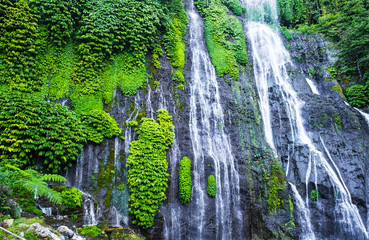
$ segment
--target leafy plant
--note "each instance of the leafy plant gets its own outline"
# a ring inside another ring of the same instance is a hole
[[[315,190],[311,190],[310,195],[310,199],[313,201],[317,201],[320,197],[320,195],[318,191],[314,189]]]
[[[69,209],[75,209],[76,207],[80,207],[82,203],[82,194],[79,189],[73,188],[69,188],[64,190],[61,192],[62,201],[64,206]]]
[[[238,64],[242,65],[246,65],[248,62],[246,47],[246,43],[241,22],[236,18],[228,15],[228,8],[222,4],[220,0],[204,1],[196,0],[195,3],[200,13],[205,18],[205,37],[207,46],[212,62],[216,68],[217,75],[222,76],[229,74],[233,79],[237,80],[239,76]]]
[[[179,197],[182,204],[184,204],[190,201],[191,195],[192,182],[191,177],[191,160],[187,157],[183,157],[183,158],[180,163],[179,174]]]
[[[90,112],[82,114],[81,118],[87,132],[87,139],[96,143],[98,143],[102,142],[104,137],[106,137],[110,138],[114,136],[118,136],[121,132],[121,130],[116,122],[109,114],[102,110],[91,110]]]
[[[350,87],[345,91],[345,96],[346,96],[348,101],[352,106],[357,107],[359,108],[364,107],[369,103],[369,97],[368,99],[369,93],[365,90],[364,86],[358,84]]]
[[[215,177],[212,175],[211,174],[208,178],[207,192],[210,197],[215,197],[216,193],[217,186],[216,183]]]
[[[134,224],[147,228],[153,226],[155,213],[159,210],[160,205],[162,205],[162,201],[166,199],[165,192],[167,188],[168,164],[166,160],[166,151],[173,142],[173,131],[174,127],[172,123],[172,118],[167,111],[160,108],[157,112],[158,123],[154,119],[146,118],[142,118],[139,127],[137,128],[138,140],[131,142],[127,163],[128,171],[128,180],[130,196],[129,201],[130,203],[129,212],[135,216]]]
[[[71,166],[82,149],[82,143],[85,142],[85,132],[80,120],[75,113],[60,105],[44,101],[26,94],[19,94],[11,91],[6,93],[0,91],[0,158],[7,159],[18,159],[26,166],[31,166],[39,162],[43,163],[43,167],[47,170],[56,173],[60,172]]]
[[[38,42],[39,36],[37,30],[38,25],[36,19],[32,13],[27,1],[23,0],[10,2],[6,1],[1,3],[4,8],[3,12],[0,16],[0,83],[8,85],[12,89],[24,92],[32,92],[40,89],[42,85],[42,81],[38,76],[36,65],[36,61],[38,54]]]
[[[57,204],[61,204],[63,203],[61,195],[59,193],[48,187],[47,181],[62,182],[67,181],[64,177],[54,174],[41,174],[36,171],[32,169],[22,170],[19,168],[12,165],[7,164],[4,166],[14,173],[12,175],[15,181],[15,184],[19,185],[23,187],[30,192],[35,196],[44,196],[50,201]]]
[[[84,226],[81,231],[81,234],[84,235],[89,236],[95,238],[101,235],[101,231],[102,232],[100,228],[99,228],[95,225],[93,226]]]

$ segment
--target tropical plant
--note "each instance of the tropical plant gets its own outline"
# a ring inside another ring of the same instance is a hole
[[[165,192],[167,188],[168,164],[166,160],[166,151],[173,142],[173,131],[174,127],[172,123],[172,118],[167,111],[160,108],[157,112],[158,123],[154,119],[146,118],[142,118],[139,127],[136,128],[138,136],[138,140],[131,142],[131,147],[129,151],[129,156],[127,161],[128,173],[128,181],[130,196],[129,201],[130,203],[129,212],[135,216],[134,224],[147,228],[153,226],[155,213],[159,210],[160,205],[162,205],[162,201],[166,199]]]
[[[22,170],[17,167],[12,165],[6,164],[4,167],[11,171],[11,176],[14,180],[14,183],[10,186],[16,186],[16,185],[24,187],[24,188],[35,196],[44,196],[50,201],[57,204],[62,204],[63,202],[61,195],[53,189],[49,188],[47,182],[64,182],[67,180],[62,176],[54,174],[41,174],[35,170],[31,169]]]
[[[187,157],[183,157],[183,158],[180,163],[179,174],[179,195],[180,201],[184,204],[190,201],[191,195],[192,182],[191,177],[191,160]]]
[[[47,102],[27,94],[21,94],[10,91],[6,92],[0,91],[0,158],[5,159],[19,159],[24,166],[32,166],[37,163],[41,163],[45,170],[55,173],[60,172],[71,166],[82,149],[82,145],[85,141],[85,131],[83,126],[77,115],[66,107],[53,103]]]
[[[216,180],[214,176],[215,175],[210,175],[208,178],[207,192],[210,197],[215,197],[216,193],[217,186],[216,184]]]
[[[84,235],[89,236],[95,238],[101,235],[101,231],[102,232],[100,228],[99,228],[95,225],[91,226],[84,226],[82,230],[81,228],[81,234]]]
[[[364,86],[358,84],[350,87],[345,91],[345,96],[346,96],[348,101],[352,106],[357,107],[359,108],[364,107],[369,103],[369,93],[365,90]]]

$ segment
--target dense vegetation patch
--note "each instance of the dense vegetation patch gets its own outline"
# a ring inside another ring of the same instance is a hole
[[[218,76],[223,76],[229,74],[233,79],[237,80],[239,76],[239,65],[245,66],[248,62],[246,47],[246,42],[241,22],[235,16],[230,16],[228,8],[219,0],[211,0],[207,1],[203,0],[196,0],[195,3],[201,15],[205,20],[205,35],[207,47],[213,64],[215,67]],[[227,0],[222,2],[228,2]]]
[[[0,193],[0,214],[14,218],[20,218],[22,211],[27,212],[41,217],[42,213],[41,210],[36,207],[35,203],[38,197],[44,197],[51,202],[58,204],[63,207],[63,199],[60,193],[48,187],[48,183],[53,182],[64,182],[67,180],[63,177],[55,174],[42,174],[34,169],[28,168],[23,170],[19,167],[21,163],[15,159],[3,159],[0,163],[0,180],[1,184]],[[7,197],[4,200],[3,197]]]
[[[63,209],[74,209],[78,207],[81,207],[82,203],[82,194],[79,189],[73,188],[69,188],[66,186],[54,186],[53,189],[61,194]]]
[[[96,238],[101,235],[102,231],[102,230],[95,225],[93,226],[85,226],[81,229],[79,229],[82,235],[89,236],[95,238]]]
[[[323,33],[325,37],[336,45],[339,50],[339,59],[329,71],[335,70],[334,77],[342,84],[348,85],[359,84],[368,87],[369,83],[369,51],[368,47],[369,41],[369,19],[368,2],[361,0],[320,1],[316,0],[301,1],[285,0],[278,0],[278,4],[281,18],[281,22],[283,26],[298,28],[298,30],[305,32],[319,33]],[[359,89],[355,87],[346,93],[346,97],[351,98],[353,89],[355,92]],[[354,103],[354,106],[367,106],[361,103]],[[366,95],[364,102],[368,102],[369,95]]]
[[[174,68],[177,68],[173,74],[172,72],[172,78],[180,84],[185,83],[183,72],[185,64],[185,43],[183,42],[183,38],[187,31],[188,17],[181,0],[169,1],[167,0],[162,3],[168,4],[168,10],[173,13],[171,17],[171,23],[166,34],[163,37],[163,43],[165,47],[166,53],[169,60]]]
[[[137,128],[138,140],[131,142],[127,163],[128,171],[128,180],[130,196],[129,201],[130,203],[129,212],[135,216],[134,224],[147,228],[153,226],[155,213],[159,210],[160,205],[162,205],[162,201],[166,199],[165,192],[167,188],[168,164],[166,160],[166,151],[173,142],[173,131],[174,127],[172,123],[172,118],[165,109],[160,109],[157,112],[158,123],[154,119],[146,118],[142,118],[140,124]]]
[[[116,122],[109,114],[102,110],[91,110],[90,112],[86,113],[81,116],[81,119],[86,127],[85,127],[87,135],[87,139],[96,143],[99,143],[103,141],[103,137],[111,138],[111,137],[119,135],[121,132],[121,130]]]
[[[38,53],[38,36],[36,19],[28,5],[27,1],[23,0],[18,1],[9,1],[1,2],[2,7],[0,17],[0,84],[6,84],[12,89],[19,90],[23,92],[31,92],[40,89],[42,85],[42,82],[38,75],[36,65]]]
[[[364,107],[369,103],[369,91],[364,86],[357,84],[346,89],[345,95],[346,95],[348,101],[352,106],[357,107],[359,108]]]
[[[216,193],[217,186],[216,184],[216,180],[214,176],[215,175],[210,175],[208,178],[207,192],[210,197],[215,197]]]
[[[187,157],[183,157],[183,158],[180,163],[179,174],[179,197],[182,204],[184,204],[190,201],[191,197],[192,180],[191,179],[191,160]]]
[[[60,105],[44,101],[28,95],[11,92],[7,93],[0,91],[0,159],[19,159],[21,162],[21,166],[32,166],[38,163],[42,163],[45,169],[51,172],[56,173],[60,172],[71,166],[82,149],[82,145],[86,140],[85,130],[81,122],[75,113]]]

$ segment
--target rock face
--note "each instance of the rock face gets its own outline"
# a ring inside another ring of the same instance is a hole
[[[297,142],[291,124],[291,117],[286,110],[286,104],[278,86],[274,85],[268,88],[272,130],[276,152],[272,150],[266,141],[260,109],[259,96],[250,52],[250,65],[237,82],[227,76],[216,79],[219,89],[220,102],[224,116],[224,123],[220,128],[228,135],[236,169],[239,174],[239,196],[240,214],[244,225],[233,230],[229,238],[237,239],[240,233],[243,239],[279,239],[298,238],[306,233],[305,221],[301,220],[298,201],[288,182],[294,184],[310,214],[311,228],[317,238],[332,239],[366,239],[366,235],[358,230],[348,231],[351,220],[341,221],[344,214],[340,207],[344,200],[350,202],[347,211],[355,211],[351,206],[356,206],[364,226],[366,223],[368,206],[367,161],[369,157],[369,128],[362,116],[353,108],[347,105],[339,93],[331,89],[338,84],[333,80],[328,80],[327,74],[324,70],[330,63],[326,44],[320,36],[294,34],[292,40],[283,39],[285,45],[289,45],[292,63],[287,66],[293,89],[304,103],[301,109],[303,125],[311,142],[327,161],[333,172],[329,172],[323,163],[318,161],[317,153],[312,152],[308,145]],[[105,221],[110,226],[135,228],[148,239],[189,239],[196,230],[192,224],[193,216],[202,214],[206,220],[203,226],[203,239],[220,239],[216,230],[216,200],[205,195],[206,206],[203,213],[197,212],[194,197],[185,205],[181,204],[178,197],[178,176],[179,162],[183,155],[193,159],[197,153],[193,147],[191,132],[191,85],[186,86],[184,91],[178,89],[170,76],[172,67],[163,55],[160,59],[161,69],[147,72],[161,84],[156,88],[150,88],[150,82],[134,96],[126,97],[117,89],[113,104],[104,107],[113,116],[123,130],[123,136],[105,140],[102,144],[87,144],[76,166],[68,171],[67,175],[70,185],[78,187],[85,192],[85,200],[80,224],[96,224]],[[161,212],[156,214],[154,227],[147,229],[139,229],[131,223],[127,208],[129,193],[127,183],[127,171],[125,167],[129,148],[129,142],[137,139],[134,129],[126,125],[127,121],[138,120],[143,116],[155,118],[155,111],[161,108],[167,109],[172,116],[175,127],[174,143],[167,155],[169,166],[167,198],[161,208]],[[185,79],[190,83],[194,58],[190,43],[191,37],[187,34],[186,66],[184,72]],[[204,170],[200,187],[205,191],[207,176],[214,173],[212,157],[205,157],[203,164]],[[306,78],[313,81],[319,94],[314,93]],[[111,178],[101,179],[101,174],[114,172]],[[204,130],[200,135],[209,134]],[[61,230],[69,237],[68,231]],[[197,171],[193,169],[193,178]],[[202,119],[199,113],[196,118]]]

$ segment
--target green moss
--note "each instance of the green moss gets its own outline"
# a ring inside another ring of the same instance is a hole
[[[208,178],[207,192],[210,197],[215,197],[216,193],[217,186],[216,184],[216,180],[214,176],[212,175],[211,174]]]
[[[337,130],[339,133],[342,129],[342,122],[341,117],[339,113],[335,113],[334,115],[335,125],[337,129]]]
[[[160,205],[162,205],[162,201],[166,199],[165,192],[167,188],[168,164],[166,160],[166,151],[173,142],[173,131],[174,127],[172,123],[172,118],[165,109],[161,109],[157,111],[158,123],[153,119],[147,118],[141,118],[141,123],[137,129],[138,140],[131,142],[131,147],[129,151],[129,156],[127,161],[128,173],[128,180],[130,196],[129,201],[130,205],[129,212],[135,216],[134,224],[147,228],[153,226],[155,213],[159,210]]]
[[[283,171],[280,166],[278,162],[272,166],[272,173],[270,177],[268,177],[264,176],[264,178],[268,179],[268,188],[269,192],[268,195],[268,199],[269,213],[271,214],[275,214],[278,209],[282,206],[282,201],[280,197],[280,192],[282,191],[285,184],[283,176]]]
[[[192,182],[191,177],[191,160],[187,157],[183,157],[183,158],[180,163],[179,174],[179,197],[182,204],[184,204],[190,201],[191,197]]]
[[[143,87],[147,80],[145,64],[143,59],[138,59],[131,53],[125,52],[125,53],[118,55],[114,58],[114,63],[109,70],[110,72],[107,82],[106,87],[107,85],[107,92],[112,92],[108,89],[114,89],[115,85],[119,86],[124,95],[128,96],[136,94],[137,90],[142,87]]]

